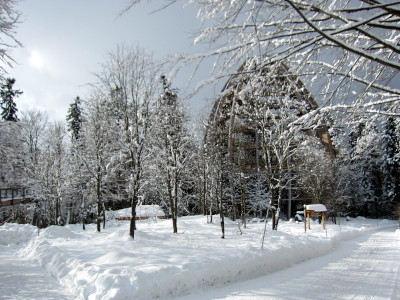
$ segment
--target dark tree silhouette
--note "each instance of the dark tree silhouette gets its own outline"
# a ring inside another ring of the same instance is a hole
[[[16,80],[13,78],[7,78],[5,82],[1,84],[0,89],[1,106],[2,110],[1,115],[4,121],[14,121],[14,122],[18,121],[17,115],[16,114],[18,110],[14,101],[14,97],[15,98],[22,94],[23,92],[19,90],[13,90],[13,85],[15,84]]]

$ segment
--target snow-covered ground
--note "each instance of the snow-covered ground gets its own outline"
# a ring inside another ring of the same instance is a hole
[[[66,299],[75,299],[73,296],[68,294],[68,292],[61,288],[57,280],[49,274],[46,270],[36,263],[28,260],[22,259],[13,252],[5,251],[3,247],[0,252],[0,299],[55,299],[59,300]]]
[[[182,300],[224,299],[235,300],[243,299],[258,300],[276,299],[285,300],[354,299],[389,299],[396,300],[400,299],[400,234],[396,233],[394,228],[385,228],[375,232],[368,232],[355,239],[339,243],[334,250],[325,255],[299,263],[278,272],[253,279],[204,292],[175,299]]]
[[[169,298],[203,292],[211,287],[216,288],[229,284],[255,278],[278,271],[307,259],[323,255],[354,238],[365,239],[363,234],[389,227],[394,237],[396,222],[385,220],[371,220],[359,218],[347,222],[342,220],[340,225],[328,224],[327,232],[318,224],[312,224],[312,230],[304,233],[304,224],[281,222],[278,231],[273,232],[268,228],[264,248],[261,250],[261,240],[264,224],[259,222],[251,223],[240,233],[235,222],[228,221],[226,225],[226,239],[222,240],[217,217],[212,224],[208,224],[205,217],[201,216],[179,218],[178,223],[178,234],[173,234],[171,220],[147,221],[138,222],[135,240],[131,240],[128,235],[129,221],[111,221],[101,233],[96,233],[94,225],[83,231],[79,225],[60,227],[53,226],[40,231],[29,225],[6,224],[0,227],[0,253],[7,253],[9,261],[0,261],[3,269],[8,267],[17,269],[21,266],[21,259],[27,260],[31,263],[37,263],[56,279],[71,296],[82,299],[134,299]],[[387,263],[399,277],[399,263],[398,242],[400,238],[397,230],[396,245],[392,244],[385,249],[387,256],[383,255],[378,258]],[[352,269],[360,265],[360,276],[373,272],[369,268],[370,263],[363,258],[359,262],[356,255],[353,265],[344,263],[333,268],[343,268],[347,265]],[[312,270],[318,271],[321,265],[320,278],[325,274],[324,268],[329,267],[328,259],[320,259]],[[33,285],[30,299],[45,299],[42,294],[36,297]],[[325,280],[328,290],[335,277],[327,276]],[[300,272],[292,279],[295,281],[307,276]],[[397,264],[390,264],[395,252],[397,248]],[[372,248],[364,251],[362,257],[367,257]],[[279,278],[281,273],[274,273],[271,278]],[[7,279],[1,282],[7,291]],[[13,252],[19,260],[11,261]],[[16,278],[10,276],[10,286]],[[290,289],[295,294],[290,296],[296,297],[296,289]],[[346,275],[351,276],[350,272],[343,269]],[[53,289],[49,286],[47,290],[51,293]],[[341,276],[339,271],[335,276]],[[53,299],[51,295],[46,299]]]

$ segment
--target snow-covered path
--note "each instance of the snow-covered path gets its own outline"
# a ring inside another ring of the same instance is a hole
[[[12,251],[5,251],[0,248],[0,299],[55,299],[59,300],[66,299],[74,299],[76,298],[68,295],[59,284],[57,280],[50,275],[46,270],[39,265],[27,260],[23,260]]]
[[[252,280],[235,284],[222,288],[210,290],[205,292],[179,298],[181,300],[192,299],[305,299],[400,299],[400,238],[398,232],[396,235],[394,227],[374,232],[367,233],[356,239],[341,242],[335,250],[327,255],[312,259],[275,273]]]

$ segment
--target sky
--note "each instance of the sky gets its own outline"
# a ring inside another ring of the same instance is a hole
[[[84,99],[89,95],[90,88],[88,84],[95,81],[94,74],[100,72],[107,53],[112,52],[119,45],[131,46],[136,44],[154,53],[155,57],[161,59],[170,55],[200,51],[192,43],[195,32],[201,27],[201,23],[196,17],[197,12],[194,6],[183,8],[184,2],[177,3],[161,11],[152,13],[155,9],[160,7],[163,2],[155,0],[151,2],[145,1],[119,17],[119,13],[127,6],[127,0],[21,0],[17,8],[22,14],[22,22],[17,29],[17,38],[24,46],[12,51],[11,55],[17,62],[9,72],[8,76],[17,79],[14,87],[24,92],[16,101],[19,112],[34,108],[46,111],[50,120],[65,120],[69,105],[77,95]],[[209,102],[205,98],[211,98],[212,90],[203,95],[199,95],[187,102],[193,117],[207,109]],[[173,86],[184,89],[186,84],[185,75],[180,75],[172,82]]]

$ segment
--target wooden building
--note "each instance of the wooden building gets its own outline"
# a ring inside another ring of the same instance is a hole
[[[283,64],[263,67],[262,62],[246,61],[226,83],[219,98],[214,103],[208,122],[208,127],[204,143],[217,143],[226,158],[227,166],[234,174],[245,173],[248,179],[261,178],[261,182],[267,165],[262,149],[268,146],[262,144],[261,133],[267,130],[276,130],[277,124],[296,124],[296,120],[309,113],[316,110],[318,106],[302,82],[296,77],[290,74],[288,67]],[[334,152],[327,127],[321,118],[310,120],[307,125],[300,124],[303,136],[316,137],[324,147],[328,158],[334,156]],[[302,209],[303,204],[307,203],[307,199],[292,206],[294,200],[301,201],[293,192],[292,180],[284,193],[285,210],[288,217],[294,216],[296,209]],[[290,175],[292,163],[288,157],[282,166]],[[290,143],[290,147],[296,147],[295,137]],[[238,202],[233,195],[232,203]],[[265,192],[265,182],[262,188]],[[293,118],[286,121],[285,118]],[[280,130],[290,130],[284,128]]]

